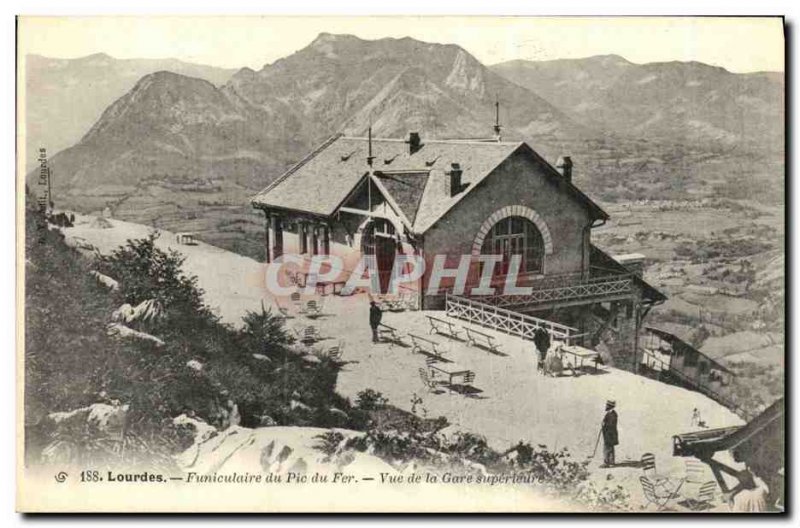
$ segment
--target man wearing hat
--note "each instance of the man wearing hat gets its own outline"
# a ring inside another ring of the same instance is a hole
[[[604,464],[600,467],[610,467],[615,465],[615,447],[618,443],[617,418],[617,414],[615,410],[616,402],[609,399],[606,403],[605,414],[602,423],[602,433],[604,445]]]

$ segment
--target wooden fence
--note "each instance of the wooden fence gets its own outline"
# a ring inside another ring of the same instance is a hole
[[[567,345],[578,344],[574,341],[584,336],[578,330],[572,327],[520,313],[470,299],[447,294],[446,299],[446,315],[512,335],[515,335],[532,341],[536,329],[541,328],[545,329],[553,339],[564,341]]]

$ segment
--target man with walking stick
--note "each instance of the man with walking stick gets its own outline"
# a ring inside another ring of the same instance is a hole
[[[601,431],[603,438],[604,447],[603,451],[604,457],[604,463],[599,467],[611,467],[615,465],[615,446],[618,445],[617,416],[615,409],[616,403],[612,400],[607,400],[606,405],[605,414],[602,422]]]

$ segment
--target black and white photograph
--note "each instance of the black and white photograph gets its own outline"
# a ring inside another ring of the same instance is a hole
[[[22,512],[469,513],[677,514],[786,513],[787,199],[786,22],[782,17],[220,16],[18,16],[17,21],[17,409],[17,509]]]

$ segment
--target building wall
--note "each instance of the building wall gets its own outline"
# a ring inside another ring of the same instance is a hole
[[[544,258],[544,276],[579,273],[588,271],[588,237],[586,227],[591,221],[587,208],[561,187],[558,182],[545,175],[545,168],[525,154],[518,152],[510,157],[424,234],[424,251],[428,269],[432,267],[434,255],[448,254],[448,267],[457,267],[460,255],[471,254],[473,244],[482,224],[496,211],[506,206],[521,205],[534,210],[546,222],[552,238],[553,252]],[[426,307],[432,308],[441,303],[439,298],[429,297],[426,301]],[[470,280],[477,280],[479,275],[475,265]]]

